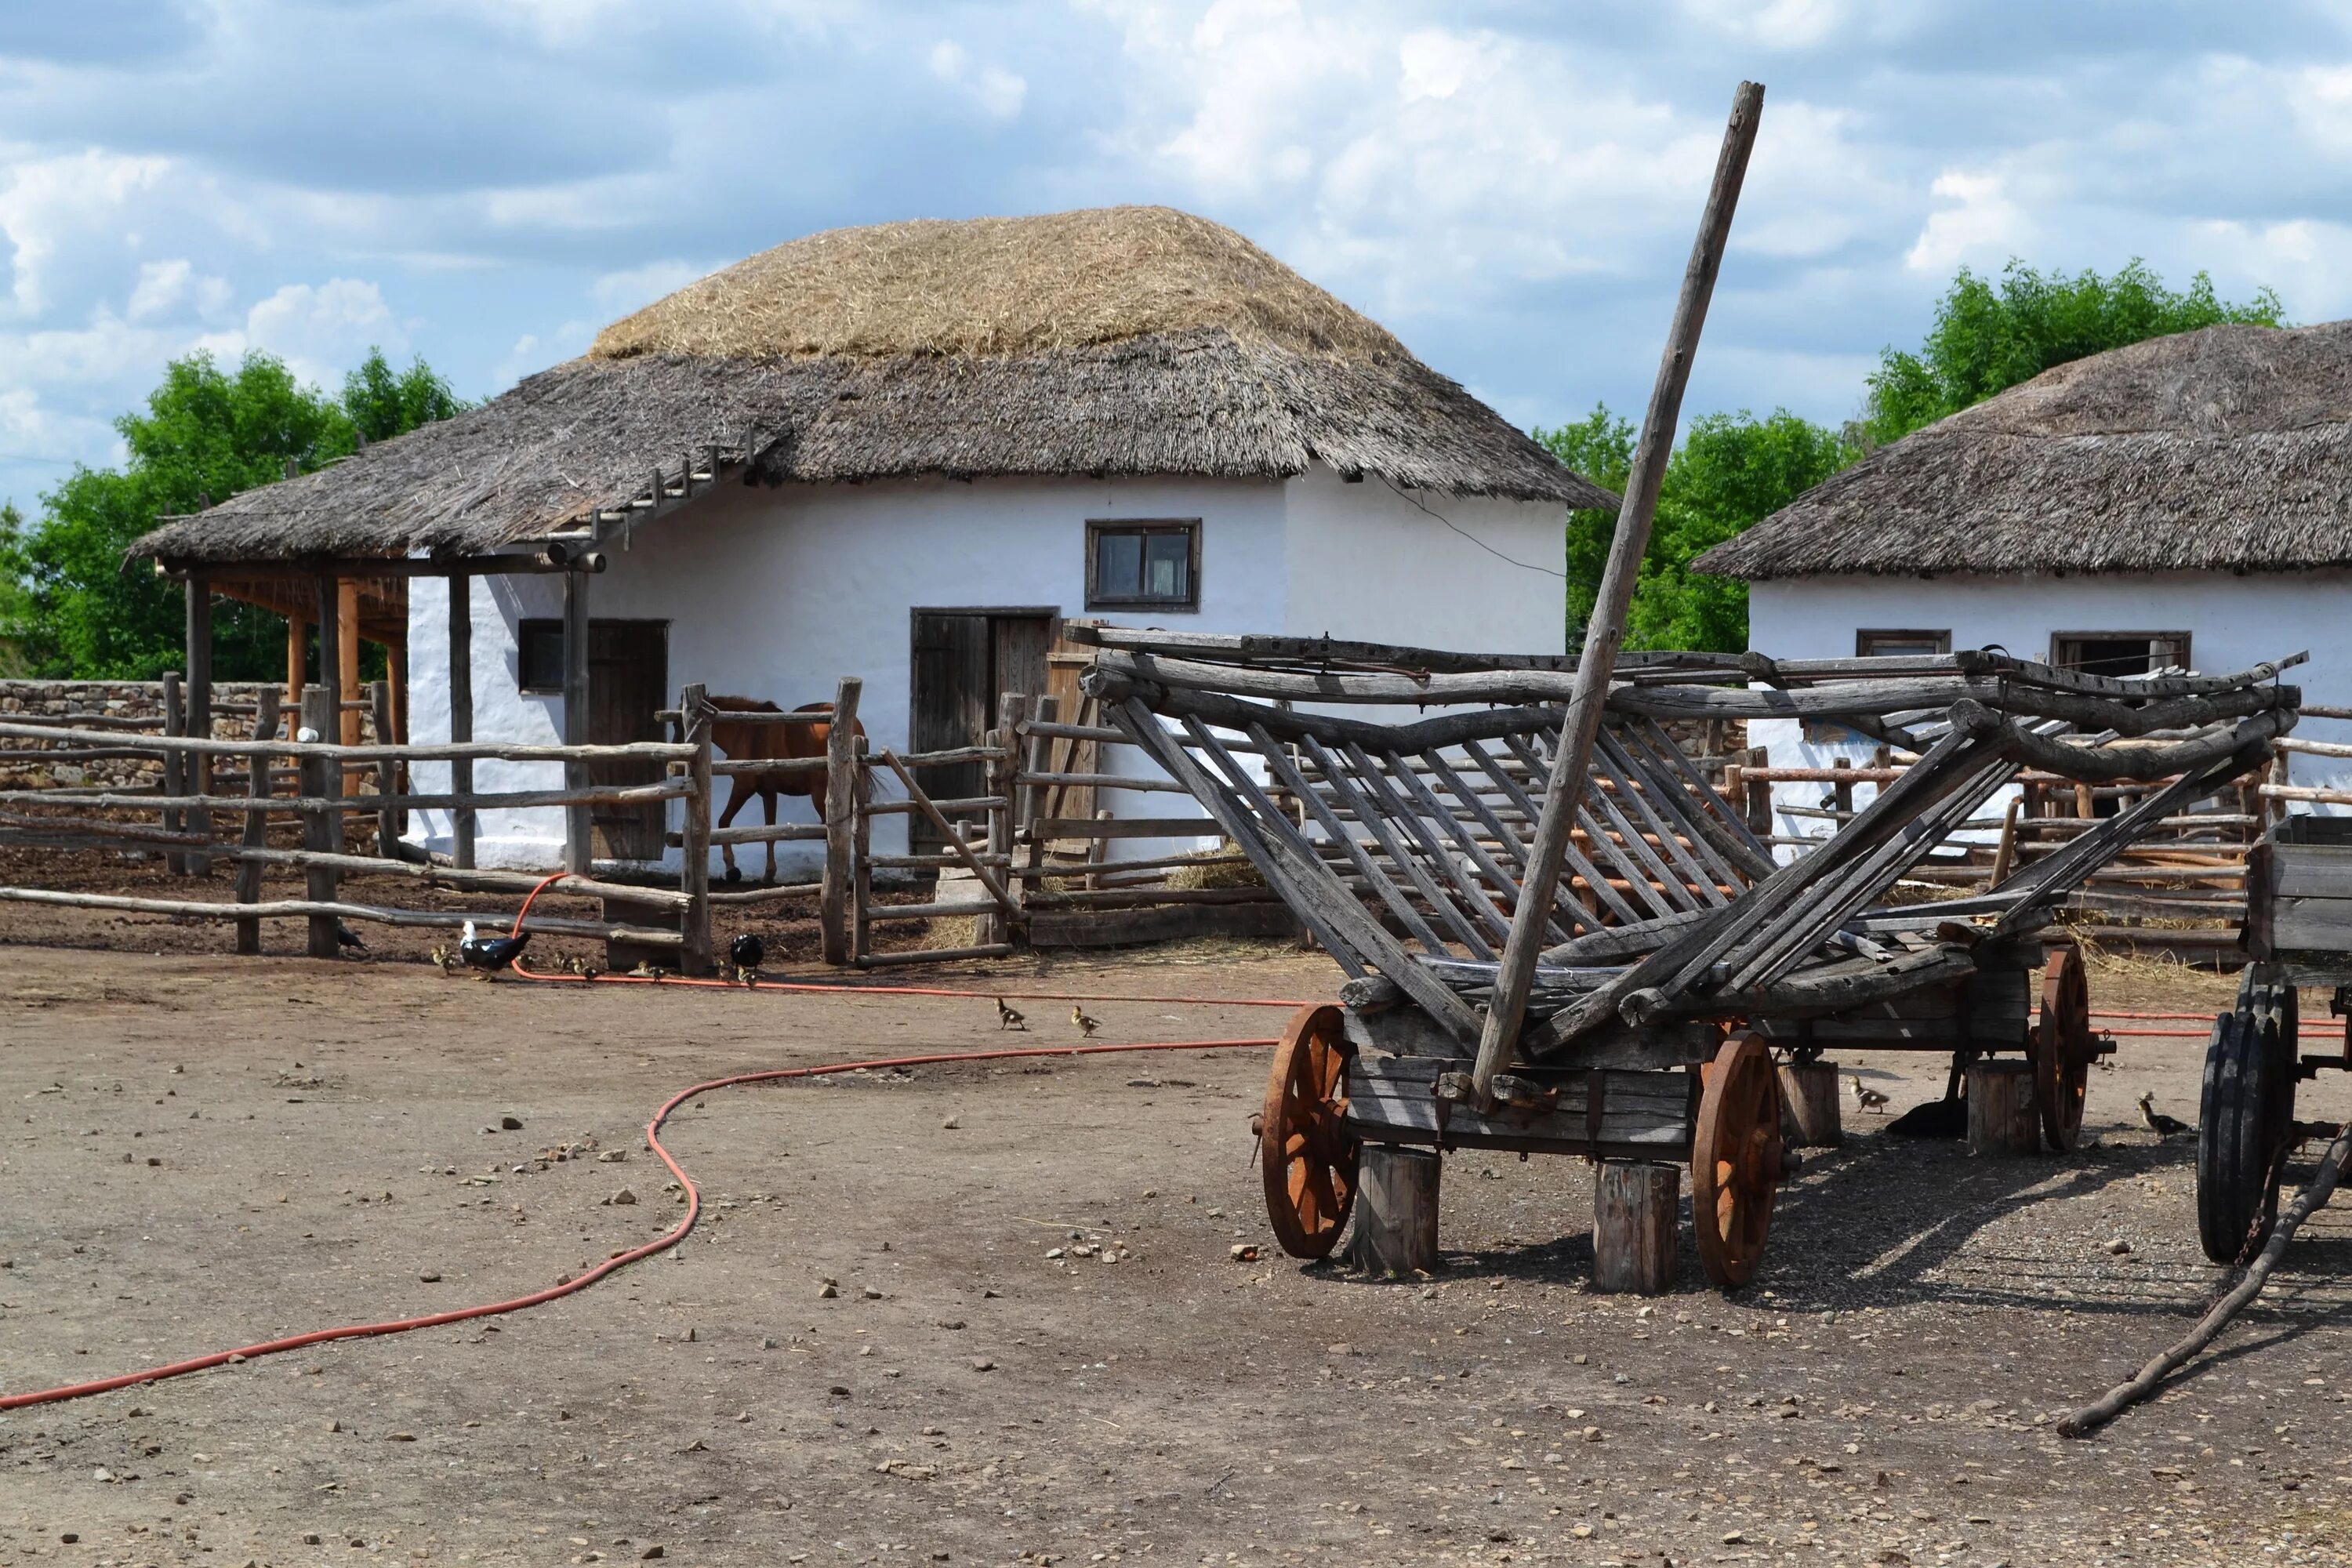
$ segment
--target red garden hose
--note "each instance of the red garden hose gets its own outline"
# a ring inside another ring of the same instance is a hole
[[[325,1342],[392,1334],[517,1311],[575,1294],[621,1268],[674,1247],[690,1233],[700,1213],[699,1189],[658,1139],[659,1131],[676,1108],[697,1096],[722,1088],[866,1070],[1014,1058],[1160,1051],[1269,1047],[1277,1043],[1273,1037],[1219,1040],[1004,1047],[966,1052],[949,1052],[754,1071],[707,1080],[678,1091],[658,1108],[646,1127],[646,1142],[682,1186],[687,1199],[687,1212],[672,1229],[651,1242],[618,1253],[578,1276],[530,1294],[432,1314],[323,1329],[184,1360],[151,1369],[42,1390],[0,1396],[0,1412],[84,1397]],[[1168,996],[1101,996],[1008,992],[1002,994],[1033,999],[1156,1002],[1210,1005],[1298,1006],[1298,1002]],[[849,986],[761,982],[760,989],[975,997],[994,994],[921,987]],[[593,977],[598,983],[650,984],[737,988],[721,980],[603,974]],[[591,977],[535,973],[515,963],[516,973],[541,982],[588,981]],[[526,898],[514,923],[519,931],[537,894],[563,874],[542,880]]]

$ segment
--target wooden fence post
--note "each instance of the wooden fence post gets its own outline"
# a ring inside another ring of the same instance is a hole
[[[871,863],[871,766],[865,737],[853,737],[857,760],[854,776],[854,830],[851,855],[851,917],[848,952],[852,964],[862,964],[870,952]]]
[[[680,699],[682,739],[697,750],[688,767],[691,791],[683,801],[680,887],[690,901],[682,917],[686,940],[681,964],[689,974],[708,974],[714,965],[709,896],[709,858],[712,816],[712,759],[711,714],[705,684],[691,684],[682,689]]]
[[[175,671],[162,675],[163,734],[169,739],[184,734],[182,676]],[[163,748],[162,789],[166,797],[183,795],[185,755],[175,748]],[[166,871],[174,876],[188,874],[191,858],[182,850],[171,850],[165,856]],[[165,807],[160,815],[164,829],[176,833],[185,830],[185,815],[176,807]]]
[[[387,681],[380,680],[369,683],[368,697],[377,745],[389,746],[396,743],[393,737],[391,687]],[[383,858],[397,858],[397,846],[403,835],[404,812],[384,805],[378,810],[376,855]],[[387,799],[398,793],[398,764],[388,757],[376,765],[376,781],[379,796]]]
[[[1753,772],[1769,767],[1769,749],[1759,747],[1748,749],[1743,777],[1746,797],[1747,820],[1751,833],[1760,841],[1768,843],[1775,830],[1772,804],[1772,785],[1769,780],[1753,778]]]
[[[987,743],[1003,753],[986,765],[984,794],[992,797],[987,818],[986,853],[991,864],[1002,873],[1007,899],[1000,912],[982,915],[976,923],[976,942],[983,946],[1013,941],[1016,925],[1026,926],[1017,916],[1023,888],[1012,873],[1016,777],[1018,773],[1019,728],[1027,717],[1029,700],[1024,694],[1010,692],[1000,695],[997,728],[989,734]]]
[[[340,849],[341,808],[312,808],[303,813],[303,845],[306,849],[332,852]],[[342,789],[341,763],[306,756],[300,762],[299,793],[310,797],[340,796]],[[301,723],[322,737],[335,733],[339,715],[331,688],[317,684],[305,687]],[[331,915],[312,915],[308,918],[308,955],[331,960],[340,956],[336,918]],[[306,866],[306,898],[316,902],[332,902],[339,897],[339,873],[331,866]]]
[[[210,586],[193,575],[186,585],[185,628],[187,682],[184,695],[187,715],[183,731],[189,736],[211,738],[213,708],[212,683],[213,647]],[[207,753],[190,752],[182,765],[181,775],[189,794],[200,796],[211,794],[212,760]],[[199,806],[191,811],[186,821],[190,831],[210,837],[213,824],[210,812]],[[190,856],[189,870],[197,877],[211,876],[211,858],[200,851]]]
[[[853,954],[849,902],[857,885],[856,862],[859,859],[857,824],[861,816],[858,776],[861,771],[856,721],[862,691],[862,679],[844,676],[837,680],[834,710],[826,743],[826,795],[824,853],[820,896],[821,957],[828,965],[848,964]]]
[[[260,692],[253,735],[257,744],[275,738],[278,724],[279,693],[272,687]],[[272,792],[271,756],[257,746],[248,756],[248,798],[257,800],[268,798]],[[241,859],[236,874],[235,894],[237,903],[257,903],[262,887],[263,865],[258,859]],[[241,842],[245,848],[256,849],[267,847],[267,813],[251,810],[245,815]],[[235,952],[251,956],[260,952],[260,921],[250,919],[237,921]]]

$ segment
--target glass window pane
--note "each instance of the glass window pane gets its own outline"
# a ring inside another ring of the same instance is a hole
[[[1152,533],[1145,541],[1145,593],[1151,597],[1178,601],[1189,600],[1190,539],[1187,533],[1171,531]]]
[[[1095,594],[1101,598],[1133,598],[1142,593],[1142,537],[1136,533],[1100,532],[1097,539]]]

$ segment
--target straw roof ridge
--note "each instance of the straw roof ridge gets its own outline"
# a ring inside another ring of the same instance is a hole
[[[1917,575],[2022,573],[2281,572],[2352,565],[2352,321],[2295,330],[2227,323],[2147,341],[2069,363],[1890,444],[1693,563],[1699,572],[1757,580],[1829,574]]]
[[[1022,217],[908,221],[821,232],[780,245],[704,278],[604,328],[588,353],[603,360],[661,353],[724,357],[1015,356],[1221,326],[1240,341],[1267,341],[1299,353],[1350,359],[1408,360],[1412,357],[1391,334],[1226,226],[1169,207],[1127,205]]]

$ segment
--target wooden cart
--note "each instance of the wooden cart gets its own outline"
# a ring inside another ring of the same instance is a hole
[[[2041,941],[2053,909],[2116,852],[2255,764],[2294,721],[2298,695],[2270,665],[2227,677],[2095,678],[1990,653],[1817,661],[1708,655],[1628,656],[1615,666],[1585,770],[1563,794],[1558,754],[1575,675],[1559,658],[1503,658],[1328,640],[1096,630],[1081,634],[1100,648],[1084,682],[1114,723],[1191,791],[1349,974],[1338,1004],[1300,1011],[1276,1055],[1259,1131],[1269,1216],[1285,1248],[1305,1258],[1328,1255],[1349,1217],[1363,1150],[1481,1148],[1688,1165],[1699,1257],[1719,1286],[1744,1284],[1759,1263],[1784,1158],[1779,1058],[1804,1059],[1832,1043],[2023,1058],[2048,1142],[2073,1144],[2098,1041],[2074,950]],[[1668,725],[1780,717],[1848,724],[1916,760],[1820,848],[1782,864],[1688,759]],[[1981,893],[1912,903],[1901,881],[2027,765],[2085,782],[2172,780]],[[1514,943],[1541,943],[1522,993],[1508,997]],[[1494,1019],[1520,1019],[1494,1052]],[[1547,838],[1562,869],[1541,875]]]
[[[2273,824],[2249,856],[2244,944],[2250,956],[2232,1011],[2218,1016],[2209,1042],[2201,1091],[2197,1175],[2200,1240],[2209,1258],[2218,1263],[2243,1262],[2260,1248],[2275,1218],[2283,1170],[2292,1151],[2309,1135],[2332,1136],[2335,1127],[2303,1127],[2294,1119],[2295,1085],[2325,1069],[2352,1070],[2352,817],[2297,815]],[[2297,987],[2333,987],[2332,1015],[2344,1016],[2343,1040],[2336,1051],[2302,1052]]]

